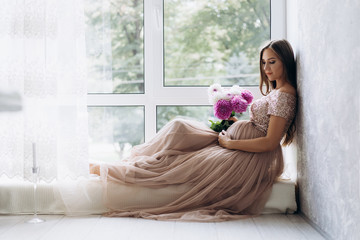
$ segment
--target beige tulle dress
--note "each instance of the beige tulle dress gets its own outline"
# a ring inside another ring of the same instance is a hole
[[[160,130],[154,138],[148,142],[133,148],[131,156],[122,163],[109,165],[101,165],[101,177],[104,187],[104,200],[109,211],[106,216],[138,217],[163,220],[206,221],[221,221],[242,218],[260,214],[271,192],[272,186],[283,170],[283,158],[280,144],[275,150],[268,152],[256,153],[225,149],[218,144],[218,134],[205,125],[196,121],[178,119],[170,122]],[[247,139],[261,137],[266,135],[270,115],[280,116],[287,119],[287,129],[295,116],[296,97],[290,94],[274,90],[269,94],[254,102],[250,107],[251,121],[237,121],[227,131],[233,139]],[[152,207],[140,205],[123,206],[120,199],[116,198],[119,184],[130,186],[139,186],[151,188],[166,188],[170,186],[186,186],[186,188],[178,188],[181,192],[176,199],[162,206]]]

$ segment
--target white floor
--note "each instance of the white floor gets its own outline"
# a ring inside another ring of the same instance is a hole
[[[83,217],[74,217],[59,215],[41,215],[39,216],[47,221],[40,224],[30,224],[25,222],[33,216],[26,215],[6,216],[0,214],[0,240],[25,240],[36,239],[53,240],[60,239],[64,240],[79,239],[94,240],[129,239],[140,240],[142,239],[151,240],[155,239],[178,240],[182,239],[187,240],[221,240],[244,239],[256,240],[257,239],[274,239],[278,240],[285,239],[324,239],[321,235],[298,215],[294,215],[272,214],[273,215],[263,215],[259,217],[242,220],[214,223],[179,222],[169,221],[160,221],[129,218],[109,218],[96,215]]]

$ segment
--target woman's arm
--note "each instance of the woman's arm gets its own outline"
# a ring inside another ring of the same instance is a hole
[[[284,130],[286,123],[286,119],[281,117],[271,115],[270,118],[267,134],[265,137],[256,138],[252,139],[234,140],[230,139],[226,132],[221,132],[218,137],[219,143],[222,147],[230,149],[239,150],[250,152],[262,152],[271,151],[275,149],[279,144],[283,136]]]

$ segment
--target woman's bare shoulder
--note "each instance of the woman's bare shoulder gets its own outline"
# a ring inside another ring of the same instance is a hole
[[[286,85],[280,88],[279,89],[280,92],[284,92],[292,95],[295,96],[297,95],[296,89],[292,86],[289,84],[290,85]]]

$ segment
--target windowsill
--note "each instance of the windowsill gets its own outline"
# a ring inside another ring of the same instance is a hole
[[[78,214],[82,215],[95,214],[101,214],[108,211],[103,202],[102,184],[99,177],[91,177],[85,181],[85,179],[74,181],[43,183],[39,183],[37,189],[37,208],[39,214]],[[33,184],[27,181],[23,181],[16,179],[8,179],[0,182],[0,214],[31,214],[34,210],[34,199]],[[262,214],[277,213],[294,213],[297,209],[295,198],[295,183],[291,181],[282,181],[274,184],[271,195],[265,206]],[[121,200],[124,204],[136,201],[141,202],[147,199],[145,204],[151,204],[168,201],[167,197],[158,189],[137,188],[126,186],[121,186],[124,193]],[[148,195],[153,195],[155,199],[148,199]],[[175,186],[173,190],[177,191]]]

